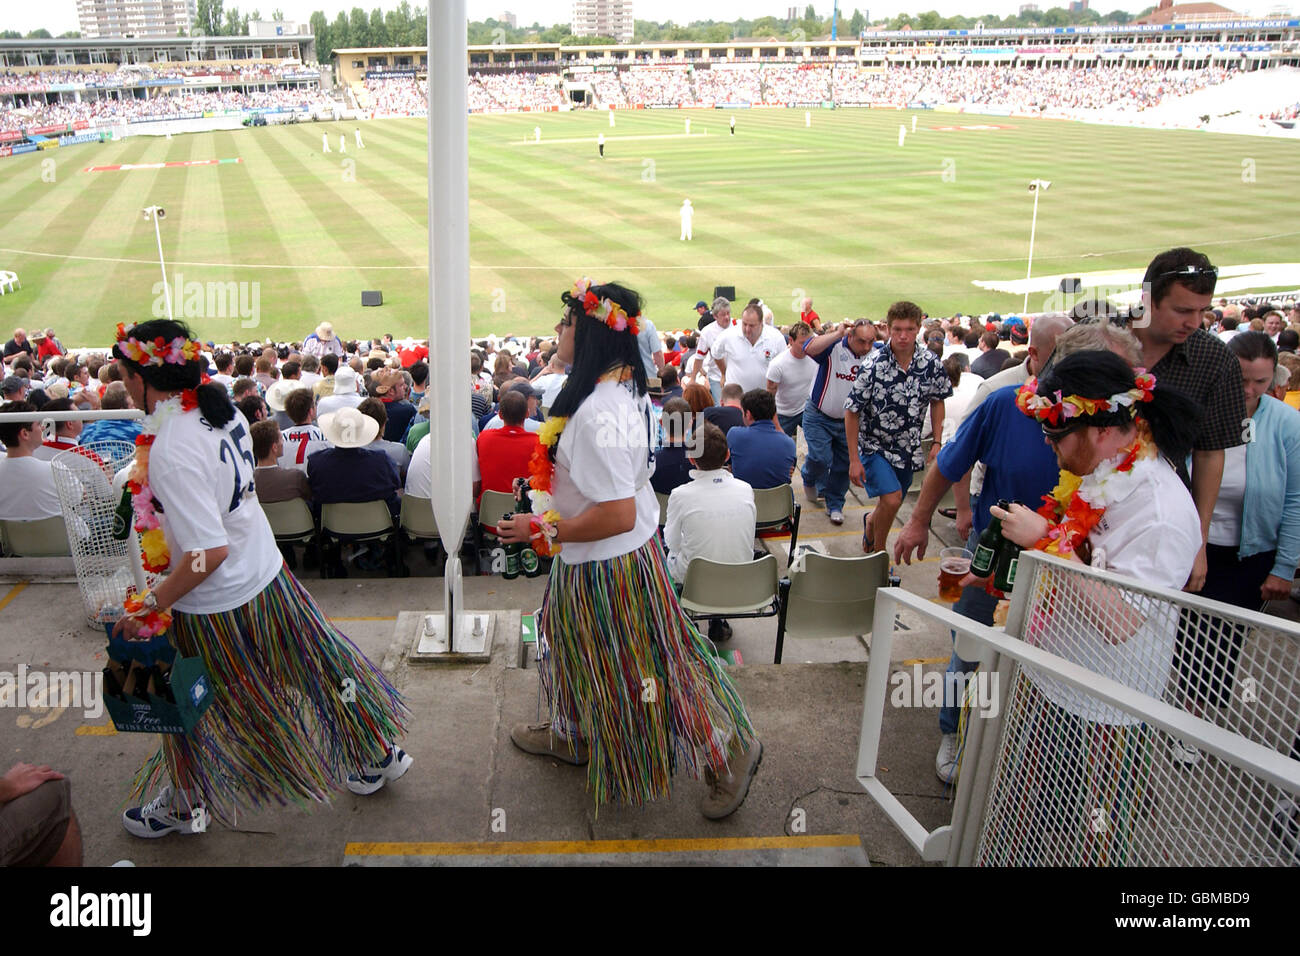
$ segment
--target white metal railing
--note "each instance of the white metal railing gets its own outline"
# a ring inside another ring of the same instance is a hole
[[[1293,865],[1300,860],[1294,844],[1273,829],[1273,810],[1285,800],[1300,801],[1300,691],[1300,628],[1284,620],[1133,581],[1035,552],[1024,552],[1005,632],[989,628],[898,588],[882,589],[877,596],[856,777],[924,860],[959,865]],[[1000,691],[995,717],[970,716],[951,823],[928,832],[875,774],[894,643],[900,614],[951,634],[961,657],[998,676],[984,685]],[[1200,753],[1192,766],[1173,759],[1173,740]]]

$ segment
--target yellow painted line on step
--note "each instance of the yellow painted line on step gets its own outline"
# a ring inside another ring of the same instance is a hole
[[[935,658],[909,659],[899,662],[902,666],[925,665],[931,664],[948,663],[950,659],[949,657],[933,657]]]
[[[111,723],[106,725],[82,725],[77,727],[75,731],[75,735],[80,736],[111,736],[117,734],[116,728]]]
[[[360,616],[356,617],[331,617],[327,620],[334,621],[353,622],[376,621],[395,621],[397,616]]]
[[[345,856],[428,856],[579,855],[625,853],[735,851],[775,849],[838,848],[859,847],[862,843],[857,835],[821,835],[823,836],[630,840],[506,842],[492,843],[350,843],[345,846]]]
[[[0,601],[0,612],[9,605],[28,585],[28,581],[23,581],[14,585],[6,595]]]

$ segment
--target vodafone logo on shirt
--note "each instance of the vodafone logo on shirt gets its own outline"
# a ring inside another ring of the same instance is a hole
[[[858,376],[860,371],[860,366],[855,365],[850,368],[848,372],[836,372],[834,376],[838,379],[850,382],[856,382]]]

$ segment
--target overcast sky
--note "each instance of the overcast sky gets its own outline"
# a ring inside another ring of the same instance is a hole
[[[686,23],[699,19],[730,21],[742,16],[783,15],[790,4],[803,9],[807,4],[787,0],[654,0],[634,0],[635,18]],[[26,33],[41,27],[55,34],[78,29],[75,0],[52,0],[46,4],[22,3],[17,0],[0,0],[0,29],[12,29]],[[946,16],[991,12],[1003,16],[1016,13],[1023,0],[894,0],[877,4],[864,0],[856,4],[873,18],[935,10]],[[573,5],[567,0],[501,0],[467,0],[468,16],[476,21],[498,16],[504,11],[514,12],[521,27],[537,21],[545,25],[569,21]],[[266,18],[278,6],[289,20],[305,23],[312,12],[322,8],[332,20],[338,12],[359,5],[368,10],[378,5],[387,10],[396,5],[397,0],[350,2],[335,0],[225,0],[226,9],[235,4],[244,13],[256,7]],[[1117,8],[1135,13],[1153,4],[1149,1],[1093,0],[1093,6],[1104,14]],[[1278,2],[1229,3],[1223,4],[1250,16],[1264,16],[1279,6]],[[825,0],[813,4],[821,15],[828,16],[832,5]],[[841,6],[842,16],[851,16],[854,6],[851,0]],[[1037,0],[1041,9],[1069,3]]]

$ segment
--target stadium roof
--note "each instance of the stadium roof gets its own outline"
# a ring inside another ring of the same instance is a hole
[[[1140,24],[1160,24],[1197,21],[1213,19],[1233,19],[1240,16],[1237,12],[1216,3],[1205,2],[1179,4],[1158,8],[1147,16],[1133,22]]]
[[[145,47],[154,48],[164,46],[187,45],[197,42],[209,46],[238,44],[243,43],[266,45],[270,43],[300,40],[315,40],[314,34],[308,32],[271,37],[241,36],[222,36],[210,37],[192,36],[127,38],[118,36],[68,38],[43,38],[0,39],[0,49],[35,49],[40,50],[97,47]]]

